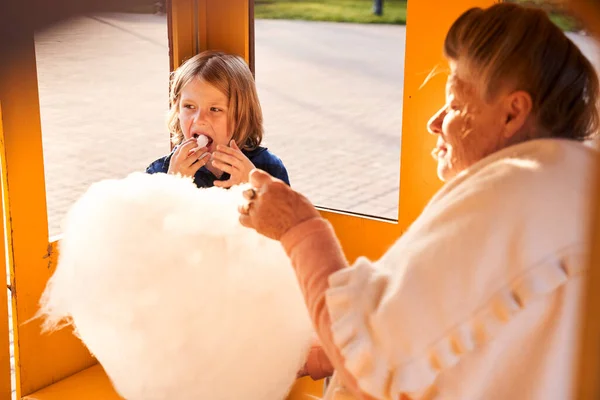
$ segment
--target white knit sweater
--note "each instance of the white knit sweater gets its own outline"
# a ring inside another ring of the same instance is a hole
[[[361,258],[353,266],[330,275],[327,305],[332,321],[333,338],[346,362],[345,367],[356,378],[361,389],[377,399],[399,399],[402,393],[413,398],[483,400],[504,399],[571,399],[580,325],[580,302],[585,278],[587,239],[596,153],[582,144],[565,140],[545,139],[531,141],[504,149],[484,159],[445,185],[433,198],[410,228],[378,262]],[[345,399],[344,389],[333,383],[326,399]]]

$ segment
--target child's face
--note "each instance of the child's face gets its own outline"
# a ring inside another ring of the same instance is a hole
[[[203,134],[208,137],[209,141],[207,148],[209,153],[214,152],[219,144],[228,145],[231,139],[233,130],[228,128],[228,100],[225,94],[203,80],[198,78],[195,78],[183,87],[180,95],[179,110],[179,122],[185,140],[191,137]]]

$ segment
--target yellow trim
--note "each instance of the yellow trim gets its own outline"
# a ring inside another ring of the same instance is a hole
[[[577,399],[600,399],[600,281],[600,161],[597,168],[596,188],[593,199],[594,199],[592,215],[593,227],[593,232],[591,244],[591,255],[584,297],[582,304],[582,321],[580,325],[582,329],[578,368],[574,368],[577,374]]]
[[[250,47],[252,17],[251,13],[250,0],[222,0],[218,1],[204,0],[173,0],[169,21],[169,29],[171,37],[172,70],[176,69],[185,60],[200,52],[207,50],[220,50],[242,56],[247,62],[251,61]]]
[[[169,34],[170,58],[171,72],[177,68],[187,59],[193,56],[196,52],[195,45],[197,41],[195,29],[195,20],[194,16],[195,8],[195,0],[172,0],[170,9],[168,13],[168,30]]]
[[[9,327],[8,310],[8,298],[7,291],[2,289],[0,292],[0,310],[4,310],[0,314],[0,399],[11,399],[11,377]],[[2,207],[2,212],[0,215],[0,225],[3,229],[0,230],[0,282],[7,282],[7,277],[6,273],[7,269],[7,248],[6,244],[11,242],[10,234],[5,236],[5,218],[8,205],[3,202]],[[2,108],[0,103],[0,159],[2,175],[5,170],[4,133],[2,119]],[[1,181],[6,182],[3,175]],[[4,194],[4,185],[2,185],[2,191]]]
[[[114,390],[109,379],[100,365],[97,364],[82,371],[55,384],[23,398],[23,400],[119,400],[123,400]]]
[[[209,50],[220,50],[242,56],[251,66],[250,43],[250,25],[254,23],[250,14],[250,2],[253,0],[198,0],[198,14],[199,28],[198,26],[200,51]]]
[[[579,358],[577,368],[573,368],[577,384],[575,389],[574,398],[582,400],[593,399],[600,399],[600,269],[600,161],[596,169],[596,185],[594,194],[591,200],[591,211],[590,215],[592,223],[591,252],[585,295],[582,302],[581,344],[578,354]],[[582,0],[569,0],[570,5],[578,17],[584,22],[586,26],[595,36],[595,40],[600,40],[600,6],[598,2]]]
[[[0,85],[0,98],[11,100],[2,103],[5,152],[5,181],[8,229],[12,234],[12,248],[11,273],[15,343],[15,356],[17,376],[17,395],[26,395],[85,368],[93,364],[94,360],[80,342],[67,329],[52,335],[41,335],[39,321],[22,324],[34,316],[38,308],[38,300],[50,275],[48,255],[48,233],[40,116],[33,32],[21,39],[21,49]]]

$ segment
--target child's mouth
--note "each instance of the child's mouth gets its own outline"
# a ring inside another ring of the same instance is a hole
[[[213,141],[213,139],[207,135],[195,133],[192,135],[197,141],[198,148],[202,148],[204,147],[209,148]]]

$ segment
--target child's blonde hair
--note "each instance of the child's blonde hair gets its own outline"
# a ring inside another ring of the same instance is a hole
[[[259,146],[262,141],[263,133],[263,120],[261,108],[256,90],[254,78],[247,64],[241,57],[216,51],[205,51],[187,60],[172,74],[170,92],[170,109],[168,115],[168,128],[171,134],[172,143],[176,145],[182,142],[183,134],[179,122],[179,105],[182,88],[195,78],[202,79],[223,93],[228,99],[228,126],[233,129],[232,138],[241,149],[252,150]]]

